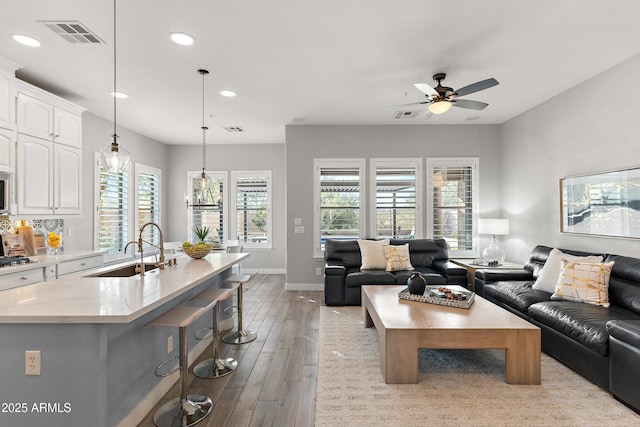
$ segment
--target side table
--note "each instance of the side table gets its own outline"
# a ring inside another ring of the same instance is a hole
[[[477,270],[488,269],[502,269],[506,270],[513,269],[522,269],[524,265],[506,261],[499,266],[489,266],[485,263],[486,264],[478,264],[474,263],[475,259],[449,259],[454,263],[463,267],[467,270],[469,277],[469,283],[471,291],[475,292],[475,273]]]

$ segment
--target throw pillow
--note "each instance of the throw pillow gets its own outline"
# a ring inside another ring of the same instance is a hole
[[[383,247],[386,260],[386,271],[413,270],[413,268],[410,262],[409,245],[408,243],[403,245],[384,245]]]
[[[385,269],[386,265],[386,260],[383,246],[389,244],[389,239],[386,239],[377,241],[367,240],[358,240],[361,254],[361,269]]]
[[[540,290],[553,294],[560,275],[561,265],[561,259],[564,258],[571,262],[579,262],[596,263],[604,261],[602,256],[576,256],[564,253],[558,249],[554,248],[550,252],[548,257],[537,279],[532,287],[533,289]]]
[[[559,300],[565,300],[588,303],[605,307],[609,307],[608,294],[609,281],[612,268],[616,261],[605,263],[593,263],[571,262],[562,258],[561,265],[561,273],[554,292],[550,299]]]

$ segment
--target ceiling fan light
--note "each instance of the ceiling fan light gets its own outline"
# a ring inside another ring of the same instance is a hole
[[[450,109],[452,104],[450,102],[443,100],[439,100],[429,105],[428,109],[434,114],[441,114],[446,112]]]

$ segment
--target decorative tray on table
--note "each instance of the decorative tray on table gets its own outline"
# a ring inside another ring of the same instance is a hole
[[[403,289],[397,296],[402,299],[428,303],[468,309],[472,304],[474,299],[475,293],[457,285],[444,285],[442,286],[427,286],[424,295],[414,295],[409,293],[408,288]]]

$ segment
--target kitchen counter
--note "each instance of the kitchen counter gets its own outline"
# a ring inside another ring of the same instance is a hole
[[[178,255],[176,265],[168,266],[163,270],[157,269],[146,272],[144,276],[137,275],[130,277],[86,277],[86,276],[115,268],[111,266],[85,271],[61,278],[7,290],[0,292],[0,323],[128,323],[186,292],[249,256],[247,253],[211,253],[201,260],[194,260],[185,255]],[[61,262],[66,255],[38,257],[37,265],[45,265],[50,262]],[[2,268],[16,270],[29,268],[29,265]],[[123,264],[135,264],[134,260]]]
[[[25,271],[37,268],[44,268],[62,262],[90,257],[101,254],[99,252],[91,251],[67,251],[57,255],[45,255],[29,256],[30,263],[14,266],[5,266],[0,268],[0,276],[16,272]]]

